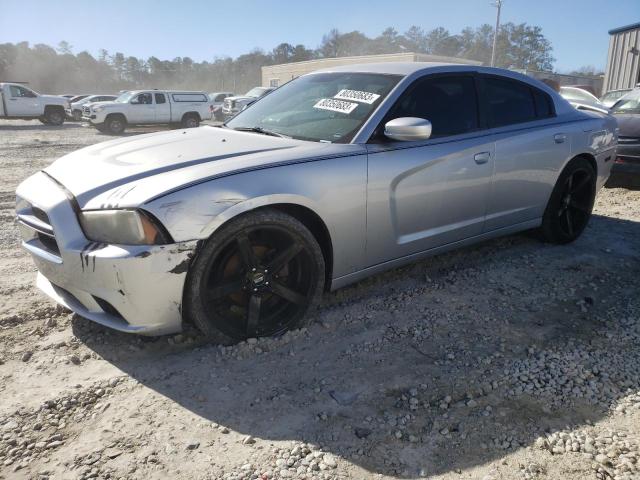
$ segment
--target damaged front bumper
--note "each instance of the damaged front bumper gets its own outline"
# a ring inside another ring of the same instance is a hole
[[[89,240],[84,236],[71,202],[61,187],[41,171],[28,179],[18,187],[16,212],[24,246],[31,254],[38,269],[37,286],[54,300],[86,318],[120,331],[149,335],[174,333],[182,330],[182,294],[188,266],[196,246],[196,240],[167,245],[137,246],[100,244]]]

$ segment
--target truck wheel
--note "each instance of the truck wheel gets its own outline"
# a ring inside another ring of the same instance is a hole
[[[77,122],[82,120],[82,112],[79,110],[73,110],[72,114],[73,120]]]
[[[64,111],[60,108],[48,108],[45,112],[45,117],[49,124],[56,126],[62,125],[64,123],[65,117]]]
[[[188,114],[183,117],[182,124],[183,128],[195,128],[199,127],[200,121],[199,117],[197,115],[193,114]]]
[[[118,115],[113,115],[115,116],[108,117],[105,122],[106,130],[113,134],[121,134],[125,131],[126,125],[126,121],[122,116]]]

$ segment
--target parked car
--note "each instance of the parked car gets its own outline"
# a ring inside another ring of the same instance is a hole
[[[213,118],[216,120],[221,121],[225,118],[222,112],[224,101],[227,97],[232,97],[236,95],[232,92],[213,92],[209,94],[209,98],[212,103]]]
[[[568,101],[576,108],[580,109],[586,107],[593,110],[607,112],[607,107],[602,104],[597,97],[585,90],[577,87],[561,86],[560,89],[560,95]]]
[[[89,95],[77,101],[70,103],[69,107],[65,110],[67,117],[76,121],[80,121],[82,118],[82,109],[84,105],[88,105],[90,103],[112,101],[118,97],[114,95]]]
[[[616,159],[611,171],[611,177],[606,185],[611,187],[618,186],[635,188],[640,187],[640,88],[636,88],[619,99],[612,107],[611,112],[618,121],[619,131],[619,136]]]
[[[600,96],[600,101],[605,107],[610,108],[623,96],[630,92],[632,89],[621,89],[619,90],[613,90],[608,92],[601,97]]]
[[[25,246],[37,264],[39,287],[57,302],[94,321],[122,331],[150,335],[180,331],[184,322],[191,322],[218,342],[231,343],[251,337],[274,335],[303,325],[325,289],[336,289],[376,273],[447,250],[523,230],[537,229],[548,242],[563,244],[578,239],[588,223],[596,194],[608,177],[616,147],[616,120],[610,115],[576,110],[552,89],[529,76],[490,67],[420,63],[385,63],[346,66],[308,74],[293,80],[256,102],[224,125],[158,133],[96,144],[65,156],[21,183],[17,190],[17,214]]]
[[[83,95],[78,95],[74,96],[69,99],[69,104],[73,103],[78,102],[89,96],[91,94],[81,94]]]
[[[198,127],[202,120],[210,119],[212,114],[209,98],[205,92],[195,91],[137,90],[124,93],[112,102],[99,102],[83,106],[83,118],[99,130],[115,134],[122,134],[128,126],[137,125],[166,124],[179,124],[186,128]]]
[[[228,97],[224,100],[222,114],[224,119],[228,119],[235,115],[260,98],[274,90],[274,87],[255,87],[244,95]]]
[[[50,95],[45,95],[38,93],[22,84],[12,83],[0,83],[0,118],[11,119],[23,119],[27,120],[36,119],[40,120],[43,124],[60,125],[64,123],[65,117],[65,108],[68,104],[68,100],[60,96]]]

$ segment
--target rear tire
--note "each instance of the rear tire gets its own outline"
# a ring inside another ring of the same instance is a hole
[[[60,108],[48,108],[45,113],[45,117],[49,125],[59,126],[63,124],[65,119],[65,115],[64,111]]]
[[[569,162],[559,177],[551,195],[544,214],[540,230],[543,240],[551,243],[564,244],[572,242],[580,236],[588,224],[595,200],[596,190],[596,173],[590,162],[582,157],[576,157]]]
[[[184,298],[185,315],[209,338],[223,344],[231,344],[253,337],[276,336],[291,329],[302,328],[309,320],[309,313],[316,308],[321,299],[325,280],[325,261],[318,243],[309,230],[296,219],[276,210],[264,209],[251,212],[232,220],[212,236],[201,249],[189,270],[186,282]]]
[[[107,118],[104,123],[105,130],[112,134],[117,135],[121,134],[125,131],[126,127],[126,121],[123,116],[119,115],[114,115]]]
[[[188,114],[183,117],[182,122],[182,127],[185,128],[195,128],[199,127],[200,123],[200,119],[197,115],[193,114]]]

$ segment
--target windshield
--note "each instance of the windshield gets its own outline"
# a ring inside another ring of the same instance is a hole
[[[596,97],[585,91],[577,88],[561,88],[561,94],[565,99],[572,100],[579,100],[598,103],[598,99]]]
[[[621,97],[630,91],[628,90],[622,90],[618,91],[613,91],[606,93],[602,98],[601,96],[601,101],[610,101],[615,100]]]
[[[611,110],[614,113],[640,113],[640,89],[635,89],[623,97],[615,103]]]
[[[134,93],[132,92],[126,92],[122,94],[117,98],[113,101],[120,103],[128,103],[130,99],[134,96]]]
[[[298,139],[316,141],[326,141],[338,143],[348,143],[400,79],[400,76],[380,74],[336,72],[328,73],[310,74],[291,81],[267,95],[240,113],[225,125],[231,128],[242,129],[259,128]]]
[[[264,87],[255,87],[246,93],[245,96],[250,97],[257,97],[255,98],[262,96],[268,89]]]

